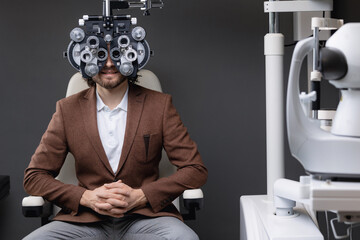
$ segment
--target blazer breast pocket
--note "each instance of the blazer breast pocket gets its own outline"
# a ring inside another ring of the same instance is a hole
[[[136,159],[141,162],[147,162],[152,161],[160,157],[162,149],[162,139],[161,134],[155,133],[150,133],[148,134],[143,134],[136,137],[135,142],[135,150],[134,154]]]

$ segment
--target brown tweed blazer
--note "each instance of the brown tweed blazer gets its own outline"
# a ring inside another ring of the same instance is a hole
[[[171,202],[185,190],[202,186],[207,180],[207,171],[198,152],[196,144],[191,140],[188,133],[171,101],[171,96],[130,84],[129,88],[127,122],[124,143],[119,165],[117,172],[113,173],[103,148],[97,128],[96,109],[96,95],[94,87],[86,90],[57,102],[56,110],[42,139],[31,160],[24,177],[24,187],[27,193],[36,196],[42,196],[49,201],[63,208],[55,218],[57,220],[76,222],[94,222],[104,220],[105,216],[100,215],[88,208],[79,205],[81,196],[86,189],[94,189],[104,184],[119,180],[133,188],[141,188],[145,194],[149,202],[146,207],[133,210],[127,214],[135,213],[151,217],[162,216],[182,217]],[[61,168],[68,151],[75,156],[76,173],[79,182],[77,186],[63,183],[55,179]],[[170,161],[178,168],[177,172],[169,177],[159,179],[158,165],[161,158],[162,146],[167,153]]]

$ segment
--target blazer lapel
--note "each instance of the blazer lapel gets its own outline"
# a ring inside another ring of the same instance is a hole
[[[145,95],[141,90],[141,89],[134,84],[129,84],[128,103],[128,108],[126,124],[126,128],[123,146],[119,165],[117,170],[116,175],[118,175],[123,166],[127,159],[130,150],[134,140],[138,127],[140,121],[144,103]]]
[[[108,160],[105,152],[102,145],[98,130],[97,121],[96,98],[95,87],[91,87],[84,97],[79,100],[81,108],[82,114],[83,119],[86,132],[89,139],[98,156],[108,171],[113,175],[114,174]]]

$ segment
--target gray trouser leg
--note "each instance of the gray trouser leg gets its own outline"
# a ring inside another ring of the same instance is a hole
[[[180,220],[174,217],[160,217],[156,218],[147,218],[139,219],[131,225],[123,237],[122,240],[176,240],[199,240],[199,239],[195,232]]]
[[[95,223],[89,224],[77,224],[69,223],[58,221],[53,221],[39,228],[28,235],[22,240],[47,240],[58,239],[56,240],[65,239],[71,239],[102,240],[107,239],[105,233],[102,229],[97,226],[99,225]]]

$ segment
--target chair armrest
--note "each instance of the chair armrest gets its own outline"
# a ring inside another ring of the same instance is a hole
[[[27,196],[29,197],[24,197],[22,201],[22,206],[24,207],[28,207],[43,206],[45,203],[44,199],[42,197],[38,196]]]
[[[192,189],[184,191],[183,196],[184,204],[185,208],[190,212],[187,214],[183,214],[184,221],[185,220],[192,220],[196,219],[196,210],[199,210],[203,208],[204,202],[204,197],[203,193],[201,189]]]
[[[48,218],[52,213],[52,204],[48,202],[45,201],[42,197],[36,196],[29,196],[22,199],[22,211],[24,216],[27,217],[37,217]]]

